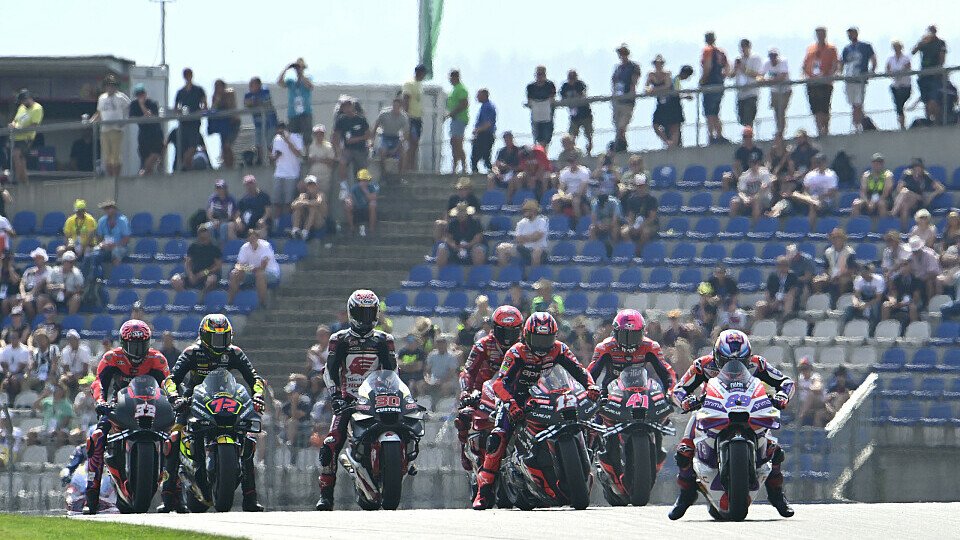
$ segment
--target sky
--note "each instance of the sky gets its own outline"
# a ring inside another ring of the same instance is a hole
[[[500,113],[498,128],[529,131],[528,112],[520,106],[536,65],[544,64],[558,88],[569,68],[576,68],[592,94],[608,93],[616,46],[626,41],[645,75],[655,54],[663,53],[669,70],[677,71],[682,64],[697,64],[704,30],[713,30],[733,60],[740,37],[750,38],[761,57],[771,45],[779,48],[796,78],[805,46],[813,41],[813,28],[822,24],[828,28],[828,40],[840,46],[846,44],[845,28],[858,25],[862,40],[874,43],[881,66],[890,52],[889,41],[900,38],[909,50],[930,23],[936,22],[949,47],[960,47],[960,21],[954,1],[924,0],[922,9],[889,0],[798,1],[764,0],[749,2],[722,0],[688,0],[684,2],[620,1],[446,0],[437,51],[434,82],[449,87],[443,75],[451,67],[459,67],[471,96],[478,87],[488,87]],[[179,86],[182,67],[193,67],[196,82],[211,91],[213,80],[244,81],[255,74],[273,81],[284,66],[303,56],[316,83],[401,83],[409,78],[417,59],[417,0],[331,0],[254,2],[249,0],[177,0],[167,4],[167,60],[172,72],[170,97]],[[4,30],[3,49],[5,55],[69,55],[112,54],[133,60],[140,65],[160,64],[160,4],[150,0],[33,0],[28,8],[35,13],[57,14],[30,24],[11,24]],[[874,81],[867,92],[867,108],[891,108],[886,82]],[[609,106],[597,104],[594,111],[599,128],[609,125]],[[808,113],[804,99],[795,92],[790,113]],[[733,119],[733,98],[726,98],[721,116]],[[650,111],[638,107],[635,123],[648,124]],[[948,65],[957,63],[952,49],[947,56]],[[770,116],[765,102],[761,103],[761,116]]]

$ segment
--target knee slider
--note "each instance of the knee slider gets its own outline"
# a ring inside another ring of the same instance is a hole
[[[328,444],[328,440],[333,439],[329,437],[324,441],[324,445],[320,448],[319,453],[319,461],[322,466],[326,467],[331,465],[333,461],[333,452],[330,445],[332,441]]]
[[[488,437],[486,443],[486,452],[489,454],[495,454],[499,449],[503,440],[503,434],[497,431],[493,431]]]

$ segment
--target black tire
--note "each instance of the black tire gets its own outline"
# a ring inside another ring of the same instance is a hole
[[[133,490],[131,494],[131,509],[133,513],[148,513],[157,487],[158,456],[155,442],[149,441],[138,441],[133,446],[130,457],[132,465],[131,471],[133,475],[129,484]]]
[[[503,482],[497,480],[496,487],[496,504],[497,508],[502,509],[509,509],[513,508],[513,503],[511,502],[506,489]]]
[[[590,502],[590,494],[579,448],[579,438],[564,438],[557,441],[556,446],[568,498],[570,506],[578,510],[582,510],[588,507]]]
[[[728,453],[728,462],[729,478],[727,491],[729,506],[725,517],[731,521],[742,521],[746,518],[749,506],[751,454],[751,448],[749,442],[745,440],[735,440],[730,442],[727,449]]]
[[[653,482],[650,463],[655,459],[650,452],[651,447],[649,433],[632,433],[625,443],[626,462],[625,466],[627,485],[629,492],[630,503],[635,506],[645,506],[649,503]]]
[[[531,498],[528,496],[525,488],[521,488],[518,492],[516,496],[513,501],[515,507],[523,511],[531,511],[538,506],[531,502]]]
[[[387,510],[396,510],[400,503],[402,492],[403,466],[403,448],[400,441],[385,441],[381,443],[380,476],[382,509]]]
[[[614,492],[612,488],[607,485],[602,483],[602,491],[604,498],[609,505],[613,507],[622,507],[628,504],[626,500],[622,497]],[[600,474],[606,474],[605,472]]]
[[[708,503],[708,513],[714,520],[719,521],[724,521],[724,518],[720,511],[716,509],[713,505]]]
[[[209,508],[206,504],[197,499],[191,489],[184,489],[185,505],[190,513],[205,513]]]
[[[475,474],[471,473],[470,480],[470,500],[471,502],[476,499],[476,497],[478,490],[478,482],[477,478]]]
[[[214,447],[215,475],[212,482],[212,492],[214,507],[218,512],[229,512],[232,508],[239,475],[239,458],[238,447],[231,443],[218,444]]]
[[[367,511],[375,511],[380,509],[380,504],[376,502],[370,501],[362,494],[358,493],[357,496],[357,501],[358,505],[362,510]]]

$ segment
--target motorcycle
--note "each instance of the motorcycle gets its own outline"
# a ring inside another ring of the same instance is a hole
[[[174,412],[154,377],[142,375],[136,377],[118,393],[115,405],[109,416],[113,428],[107,438],[104,461],[108,475],[112,477],[117,493],[116,506],[124,513],[144,513],[148,511],[161,482],[161,445],[169,438],[168,434],[174,423]]]
[[[707,382],[699,410],[696,414],[697,430],[694,442],[696,450],[694,469],[698,479],[698,488],[708,501],[711,516],[718,520],[741,521],[745,519],[750,505],[772,468],[766,457],[769,430],[780,429],[780,412],[774,405],[761,381],[752,375],[745,365],[736,361],[730,361],[722,368],[718,375]]]
[[[82,515],[82,509],[86,504],[86,493],[87,478],[86,463],[79,465],[69,477],[69,482],[66,486],[64,495],[66,504],[67,515]],[[117,506],[117,491],[109,474],[102,479],[99,498],[98,515],[117,514],[121,512]]]
[[[193,389],[189,421],[180,444],[181,460],[180,474],[184,487],[183,491],[187,508],[192,512],[205,512],[211,505],[219,512],[229,512],[234,502],[234,496],[242,474],[241,457],[242,447],[248,434],[260,432],[262,427],[261,415],[254,410],[250,395],[246,388],[237,382],[234,376],[223,367],[210,372],[202,382]],[[195,460],[194,452],[197,444],[203,447],[205,460]]]
[[[471,426],[467,436],[467,441],[464,448],[464,452],[471,465],[470,479],[471,493],[471,500],[476,497],[477,489],[477,474],[482,466],[486,451],[487,438],[494,427],[492,416],[496,407],[496,395],[492,386],[494,381],[488,380],[483,385],[481,391],[476,391],[465,401],[464,406],[472,412]],[[498,490],[498,505],[502,508],[508,507],[509,503],[503,495],[502,490]]]
[[[578,510],[585,509],[589,504],[593,478],[583,434],[584,430],[588,428],[598,406],[587,398],[585,388],[572,378],[564,368],[556,366],[542,374],[536,386],[531,387],[530,394],[524,408],[524,420],[513,428],[515,435],[499,475],[501,487],[512,505],[524,511],[539,507],[568,505]]]
[[[640,365],[630,365],[625,368],[617,379],[610,382],[607,387],[607,398],[598,412],[604,423],[596,427],[601,449],[611,457],[608,461],[620,464],[619,470],[608,469],[598,458],[596,466],[606,501],[612,506],[643,506],[648,503],[659,468],[665,456],[662,450],[663,435],[674,435],[677,430],[668,424],[672,406],[659,381],[649,377],[645,368]]]
[[[424,433],[423,417],[425,409],[418,404],[396,372],[388,370],[377,370],[370,373],[358,390],[358,395],[350,418],[348,443],[339,459],[345,470],[353,477],[359,506],[365,510],[394,510],[398,508],[402,493],[402,482],[404,475],[416,475],[416,469],[412,464],[419,452],[419,442]]]

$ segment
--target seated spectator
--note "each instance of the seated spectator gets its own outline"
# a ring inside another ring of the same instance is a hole
[[[65,251],[60,258],[61,265],[54,267],[51,271],[48,286],[48,292],[52,300],[61,311],[66,311],[71,315],[77,313],[80,307],[84,284],[84,276],[75,265],[76,257],[74,251]]]
[[[221,247],[228,238],[230,226],[237,219],[238,215],[236,203],[235,199],[229,194],[225,180],[219,178],[215,183],[215,191],[209,198],[206,207],[206,214],[208,222],[212,224],[213,228],[214,238],[219,241]]]
[[[787,177],[789,173],[790,154],[787,149],[784,137],[779,133],[774,137],[770,151],[768,152],[766,165],[769,171],[774,177],[775,181],[779,181]]]
[[[493,310],[489,304],[489,298],[483,294],[479,294],[474,301],[474,308],[465,321],[467,327],[476,330],[482,326],[484,321],[492,317]]]
[[[29,371],[27,377],[27,386],[33,390],[39,392],[45,387],[56,384],[60,377],[60,348],[56,345],[51,344],[51,340],[44,330],[39,328],[33,332],[33,348]]]
[[[590,205],[589,197],[590,173],[588,169],[580,165],[577,152],[569,152],[566,157],[566,166],[560,171],[558,189],[571,197],[573,216],[578,219]],[[569,135],[565,135],[565,139],[571,139]]]
[[[796,401],[798,402],[797,417],[801,425],[808,426],[822,427],[826,425],[825,417],[826,413],[825,403],[826,393],[821,376],[814,371],[810,358],[804,357],[799,361],[798,370]]]
[[[909,272],[894,274],[893,278],[887,281],[887,290],[881,306],[882,319],[892,319],[900,321],[901,325],[905,327],[911,322],[919,320],[919,300],[913,296],[913,278]]]
[[[415,334],[408,334],[404,339],[401,347],[397,352],[398,373],[402,381],[409,387],[414,388],[419,387],[423,380],[424,360],[426,355],[419,339]]]
[[[49,302],[48,289],[49,280],[52,269],[47,264],[49,258],[46,252],[41,246],[32,251],[30,255],[35,264],[25,270],[20,281],[20,294],[21,304],[28,317],[33,317]]]
[[[341,310],[337,312],[337,320],[329,325],[331,333],[335,333],[341,330],[349,328],[350,326],[348,319],[348,315],[346,310]]]
[[[47,304],[42,311],[42,317],[40,321],[36,323],[34,334],[38,331],[43,331],[51,344],[58,345],[61,337],[61,326],[57,319],[57,310],[55,304]],[[36,342],[31,342],[27,344],[37,348]]]
[[[443,239],[446,233],[449,223],[447,219],[450,211],[455,209],[459,203],[464,202],[475,209],[479,209],[481,205],[480,200],[473,192],[472,180],[468,177],[460,177],[455,185],[455,193],[450,196],[445,211],[438,220],[435,221],[434,234],[435,239],[438,243]]]
[[[913,158],[910,168],[903,173],[894,191],[894,201],[891,214],[900,218],[902,224],[906,224],[913,213],[919,208],[929,206],[932,199],[945,191],[945,187],[940,182],[933,179],[924,168],[923,160],[919,158]]]
[[[699,346],[702,343],[710,336],[717,321],[718,309],[718,299],[713,288],[708,282],[704,281],[699,284],[697,291],[699,296],[698,303],[691,308],[691,315],[696,325],[697,332],[692,336],[695,340],[695,344]]]
[[[521,161],[519,169],[507,186],[507,199],[510,200],[518,189],[523,189],[528,190],[534,193],[538,200],[550,186],[551,182],[549,161],[544,165],[539,158],[537,153],[530,149],[525,149],[521,154]]]
[[[422,316],[415,319],[413,333],[418,339],[425,353],[433,349],[433,341],[435,337],[439,332],[439,328],[434,324],[430,318]]]
[[[218,287],[221,272],[223,255],[220,247],[212,242],[211,224],[205,222],[197,229],[197,238],[188,248],[184,263],[184,273],[174,275],[171,279],[171,286],[177,291],[182,291],[188,288],[202,289],[203,295]],[[252,228],[248,233],[256,230]]]
[[[852,380],[849,372],[845,366],[841,365],[834,369],[833,376],[827,387],[827,393],[825,405],[830,419],[834,417],[853,392],[859,387],[859,384]]]
[[[790,176],[802,178],[813,166],[813,158],[821,152],[819,147],[813,144],[810,140],[805,130],[801,129],[797,131],[794,145],[790,149],[789,172]]]
[[[502,136],[505,145],[497,152],[495,162],[492,170],[488,177],[488,189],[506,189],[509,185],[520,168],[521,155],[520,148],[514,144],[513,134],[509,131],[505,131]]]
[[[942,234],[941,249],[946,249],[951,246],[956,245],[959,240],[960,242],[960,211],[952,210],[948,213],[946,225]]]
[[[387,316],[386,302],[382,301],[381,300],[380,309],[378,313],[377,323],[374,329],[387,333],[393,334],[393,320]]]
[[[755,157],[751,157],[748,168],[740,175],[737,184],[737,194],[730,202],[730,217],[737,216],[749,211],[753,221],[756,222],[769,207],[772,199],[771,190],[774,180],[773,176]]]
[[[880,320],[882,304],[885,296],[886,285],[883,277],[875,272],[875,266],[871,263],[860,266],[860,273],[854,280],[852,305],[847,307],[840,321],[841,327],[854,318],[867,320],[870,325],[871,333]]]
[[[933,248],[936,242],[937,233],[936,229],[931,223],[931,214],[926,208],[922,208],[913,215],[916,223],[909,232],[909,237],[915,236],[920,238],[927,247]]]
[[[441,399],[454,396],[459,388],[459,381],[458,376],[460,365],[460,361],[457,354],[450,350],[450,337],[445,334],[440,334],[434,342],[435,347],[425,358],[424,377],[418,393],[429,395],[431,399],[431,411],[437,412],[437,404]]]
[[[541,278],[535,283],[533,287],[536,292],[536,296],[531,300],[531,312],[548,312],[555,317],[562,316],[565,312],[564,302],[561,296],[553,292],[553,282],[546,278]]]
[[[238,202],[236,216],[230,224],[228,233],[230,239],[245,238],[249,229],[257,229],[262,238],[268,237],[272,221],[271,202],[270,196],[259,188],[256,177],[251,174],[243,176],[243,184],[245,192]]]
[[[884,234],[884,245],[881,256],[881,267],[885,280],[889,283],[900,271],[909,255],[909,254],[900,240],[900,234],[896,231],[891,230]]]
[[[359,225],[359,235],[364,238],[367,234],[365,222],[368,222],[371,235],[375,232],[377,217],[377,194],[379,190],[379,186],[376,182],[372,182],[372,177],[368,169],[360,169],[357,173],[357,182],[350,190],[349,194],[344,200],[344,208],[351,234],[355,233],[355,225]]]
[[[646,175],[638,173],[631,177],[625,178],[621,186],[621,205],[625,220],[625,224],[622,231],[622,236],[635,242],[638,246],[638,253],[641,246],[655,238],[659,230],[658,203],[656,197],[649,193]]]
[[[591,212],[590,239],[603,241],[607,246],[608,256],[612,251],[612,247],[615,243],[619,242],[623,217],[619,200],[611,193],[600,193],[592,203]]]
[[[953,244],[945,247],[940,255],[941,272],[937,279],[937,290],[938,294],[946,294],[950,292],[956,293],[958,288],[955,285],[960,274],[960,239],[956,239]]]
[[[744,172],[748,170],[752,161],[756,160],[759,163],[763,163],[764,154],[762,150],[754,144],[754,135],[752,126],[745,126],[742,131],[742,144],[735,150],[731,176],[723,178],[723,190],[733,190],[733,181],[739,179]]]
[[[13,332],[9,333],[5,332],[4,341],[5,345],[0,351],[0,373],[5,374],[1,383],[5,384],[10,404],[14,402],[15,398],[21,391],[25,383],[31,362],[31,351],[21,342],[19,333]]]
[[[733,329],[748,332],[749,328],[748,323],[748,317],[746,311],[738,307],[736,300],[732,298],[721,302],[722,309],[719,313],[718,323],[713,332],[710,340],[714,342],[723,330]]]
[[[787,245],[785,255],[787,258],[790,269],[796,276],[798,281],[798,295],[799,305],[806,305],[806,301],[812,289],[813,280],[817,273],[817,266],[812,256],[799,250],[796,244]]]
[[[449,262],[462,265],[481,265],[486,263],[487,254],[482,225],[474,216],[476,209],[462,202],[449,212],[451,218],[444,239],[437,247],[436,262],[438,267],[444,266]]]
[[[578,163],[582,161],[584,155],[583,151],[576,147],[574,137],[566,133],[561,139],[562,150],[560,152],[556,161],[562,165],[569,163],[574,158]]]
[[[326,325],[321,324],[317,327],[315,335],[316,343],[307,350],[306,357],[306,371],[309,377],[313,377],[317,375],[321,375],[325,372],[327,358],[329,350],[329,341],[332,334],[330,328]]]
[[[726,305],[731,299],[736,305],[739,291],[737,281],[727,270],[726,265],[720,263],[715,266],[712,276],[707,281],[711,286],[723,305]]]
[[[22,306],[16,304],[11,310],[9,324],[3,328],[2,335],[0,335],[0,341],[6,343],[10,343],[14,334],[16,334],[21,343],[26,343],[31,335],[32,330],[29,323],[25,319]]]
[[[861,178],[859,197],[854,200],[852,207],[852,215],[857,216],[862,214],[886,217],[893,204],[891,195],[893,188],[893,174],[885,167],[883,154],[875,153],[872,158],[870,170],[864,172]]]
[[[936,294],[937,277],[941,272],[939,257],[933,249],[925,245],[922,239],[916,236],[911,236],[908,242],[909,257],[906,259],[905,272],[911,276],[911,289],[910,293],[921,311],[925,310],[927,302]]]
[[[286,399],[281,407],[281,418],[286,429],[281,433],[283,442],[289,447],[296,449],[309,447],[309,437],[313,430],[313,425],[310,417],[313,407],[311,400],[306,394],[307,388],[307,382],[306,377],[300,374],[291,374],[288,382],[284,389],[287,395]],[[295,463],[296,453],[291,451],[291,466]]]
[[[103,274],[102,264],[109,261],[114,266],[121,263],[128,253],[128,246],[131,236],[131,229],[127,217],[118,211],[116,201],[108,200],[101,203],[99,207],[104,210],[105,215],[101,216],[97,223],[96,234],[98,242],[95,246],[91,256],[85,257],[83,264],[83,274],[86,278],[95,279]]]
[[[61,436],[67,432],[74,417],[73,402],[70,398],[67,387],[61,384],[52,383],[45,386],[33,406],[34,410],[40,414],[43,422],[42,428],[48,439],[58,436],[57,432],[62,432]]]
[[[573,322],[571,331],[563,340],[573,352],[578,359],[592,358],[594,347],[594,342],[592,333],[587,326],[587,318],[582,315],[575,318]]]
[[[776,269],[767,279],[765,291],[765,298],[757,303],[755,309],[755,319],[759,320],[777,316],[783,318],[795,311],[798,307],[796,302],[801,286],[798,277],[791,268],[791,264],[787,256],[779,256],[776,262]]]
[[[621,177],[615,165],[617,153],[613,149],[614,144],[613,140],[608,146],[607,152],[597,160],[597,165],[591,174],[592,181],[591,186],[593,193],[596,194],[605,189],[610,193],[615,192],[618,185],[621,181]],[[642,173],[634,173],[632,176],[636,179],[636,175]],[[644,178],[647,178],[647,174],[643,173]],[[625,174],[624,177],[629,177],[629,174]]]
[[[847,242],[847,235],[841,228],[835,228],[828,236],[831,245],[825,249],[826,272],[817,276],[814,280],[814,289],[818,292],[829,292],[834,300],[840,295],[850,291],[855,273],[854,250]]]
[[[510,287],[507,296],[504,300],[504,305],[510,305],[517,308],[524,316],[528,316],[531,312],[529,299],[526,296],[522,288],[518,282],[513,282]]]
[[[290,232],[292,238],[300,237],[304,240],[308,239],[312,231],[319,231],[325,227],[327,216],[327,203],[323,194],[319,189],[317,178],[311,174],[304,179],[305,191],[298,196],[291,204],[292,214],[292,228]]]
[[[182,351],[176,346],[172,332],[168,331],[164,331],[161,338],[161,344],[160,351],[168,361],[168,363],[175,363]]]
[[[69,329],[66,334],[66,344],[61,350],[61,360],[60,364],[63,380],[73,394],[79,390],[79,381],[87,376],[90,372],[91,367],[96,368],[96,365],[90,366],[94,360],[88,347],[81,341],[79,333],[73,329]]]
[[[20,277],[20,273],[14,265],[14,258],[12,253],[8,252],[0,252],[0,297],[2,309],[0,316],[5,316],[9,314],[11,310],[15,305],[19,305],[20,299],[16,293],[19,289]]]
[[[385,159],[397,159],[399,163],[399,173],[403,174],[405,167],[406,143],[405,139],[409,129],[410,121],[408,115],[402,108],[403,100],[399,95],[392,100],[392,106],[381,111],[371,131],[374,135],[379,133],[376,155],[379,157],[381,174],[386,174]]]
[[[540,207],[536,200],[529,199],[523,203],[521,211],[523,216],[518,222],[515,229],[514,241],[501,243],[497,247],[498,264],[505,267],[513,258],[519,256],[523,264],[537,266],[543,262],[543,255],[548,246],[548,239],[549,225],[546,217],[540,214]]]
[[[805,209],[812,223],[817,217],[829,211],[834,205],[839,183],[836,173],[827,167],[826,156],[821,153],[814,157],[814,168],[805,175],[803,181],[803,191],[783,196],[791,201],[794,213],[802,213]]]
[[[67,218],[64,225],[63,231],[65,238],[65,247],[72,247],[74,252],[81,258],[86,254],[87,250],[95,245],[96,241],[95,235],[98,223],[86,210],[87,205],[85,199],[76,199],[74,205],[74,213]]]
[[[248,240],[240,249],[236,263],[230,274],[230,279],[228,295],[228,303],[232,304],[235,297],[241,286],[247,286],[255,284],[260,305],[264,307],[267,303],[268,286],[275,285],[280,281],[280,267],[276,259],[274,251],[269,242],[260,238],[255,230],[249,230],[248,235]]]

